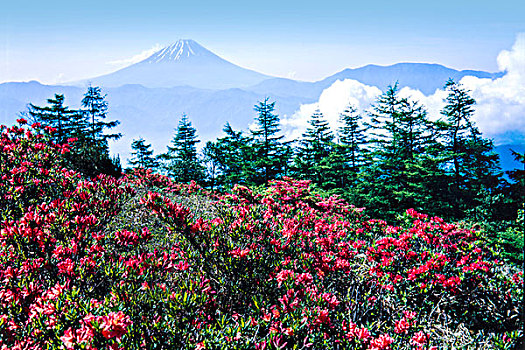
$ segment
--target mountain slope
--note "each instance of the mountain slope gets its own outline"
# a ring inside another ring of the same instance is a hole
[[[348,68],[317,82],[304,82],[281,78],[271,78],[248,88],[251,91],[269,94],[274,93],[285,96],[301,96],[311,98],[318,97],[322,91],[332,85],[335,81],[340,80],[351,79],[356,80],[364,84],[374,86],[384,91],[389,86],[398,82],[399,88],[408,87],[422,91],[426,96],[434,93],[436,89],[442,89],[447,80],[451,78],[457,81],[466,76],[474,76],[480,78],[496,79],[504,75],[504,73],[492,73],[481,71],[467,70],[459,71],[437,64],[415,63],[400,63],[395,65],[385,66],[369,65],[353,69]]]
[[[114,88],[108,88],[103,90],[107,95],[109,106],[108,120],[120,120],[118,131],[123,133],[122,139],[110,143],[112,153],[119,154],[124,163],[129,156],[131,141],[141,136],[152,144],[156,152],[164,152],[166,146],[173,137],[174,131],[182,114],[186,113],[196,128],[202,145],[208,140],[212,140],[221,135],[224,124],[229,121],[235,129],[246,129],[253,122],[256,112],[252,109],[258,100],[264,99],[266,95],[236,88],[219,90],[194,88],[186,86],[167,88],[148,88],[134,83]],[[66,104],[72,108],[78,108],[85,89],[72,86],[57,86],[43,85],[37,82],[0,84],[0,124],[14,124],[19,113],[27,109],[26,105],[30,102],[40,106],[46,105],[46,99],[53,97],[55,93],[64,94],[66,98]],[[276,109],[278,114],[282,116],[286,114],[291,115],[303,103],[311,103],[315,101],[297,97],[271,95],[272,99],[277,100]]]
[[[121,86],[127,84],[138,84],[148,87],[161,87],[188,86],[211,89],[225,89],[235,87],[242,87],[256,84],[271,77],[260,73],[240,67],[221,58],[192,40],[180,40],[175,43],[158,51],[148,58],[140,62],[112,73],[80,82],[82,84],[89,82],[106,88]]]
[[[407,87],[420,90],[426,95],[433,94],[436,89],[442,89],[446,81],[451,78],[457,81],[466,76],[474,76],[480,78],[486,78],[493,79],[501,77],[505,73],[490,73],[482,71],[466,70],[460,71],[437,64],[417,63],[400,63],[388,66],[368,65],[363,67],[352,69],[346,69],[322,80],[319,83],[323,86],[329,86],[337,80],[352,79],[357,80],[363,84],[375,86],[383,90],[389,85],[393,85],[397,81],[400,88]]]

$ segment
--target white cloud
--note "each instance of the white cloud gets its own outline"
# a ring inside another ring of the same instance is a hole
[[[500,70],[507,72],[504,76],[493,81],[469,76],[462,79],[461,83],[470,90],[473,98],[477,101],[475,119],[481,131],[487,136],[495,139],[496,143],[507,143],[519,141],[525,142],[525,32],[518,35],[516,42],[511,50],[504,50],[499,54],[497,59]]]
[[[460,83],[470,90],[470,94],[476,101],[474,120],[485,137],[494,139],[496,144],[525,142],[525,32],[518,35],[517,39],[511,50],[504,50],[499,54],[497,59],[500,70],[507,72],[503,77],[493,80],[468,76],[461,79]],[[320,109],[327,118],[334,129],[337,125],[338,115],[346,106],[349,102],[362,111],[367,110],[381,92],[375,87],[362,84],[354,80],[338,81],[323,91],[317,103],[303,105],[290,118],[282,118],[288,138],[293,139],[299,138],[306,128],[309,118],[316,108]],[[441,117],[440,112],[444,105],[444,100],[447,94],[442,90],[437,90],[434,94],[426,96],[421,91],[406,87],[400,90],[400,96],[407,97],[421,102],[427,109],[429,117],[434,120]]]
[[[137,63],[149,57],[156,52],[162,49],[164,47],[158,43],[149,49],[145,50],[140,53],[133,56],[132,57],[119,60],[115,60],[107,63],[113,65],[118,66],[126,66]]]
[[[307,127],[309,118],[318,107],[332,127],[337,128],[340,113],[350,104],[360,110],[368,108],[381,92],[378,88],[363,84],[355,80],[346,79],[342,81],[338,80],[322,92],[317,103],[301,105],[300,109],[291,116],[283,118],[282,123],[289,139],[296,139],[300,137]]]

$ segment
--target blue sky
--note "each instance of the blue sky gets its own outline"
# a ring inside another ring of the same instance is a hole
[[[525,1],[519,1],[381,1],[318,1],[314,3],[303,1],[245,1],[241,2],[215,1],[128,1],[124,2],[92,0],[88,2],[66,1],[20,1],[3,3],[0,15],[0,81],[25,80],[34,79],[47,83],[80,79],[110,72],[122,66],[114,62],[126,60],[154,47],[167,45],[181,38],[193,39],[222,57],[242,66],[268,74],[306,80],[319,79],[348,67],[355,67],[370,63],[379,64],[390,64],[398,62],[433,62],[459,69],[497,70],[496,57],[500,51],[511,47],[518,33],[525,32]]]

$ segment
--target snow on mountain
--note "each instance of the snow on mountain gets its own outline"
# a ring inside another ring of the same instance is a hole
[[[161,87],[188,86],[209,89],[224,89],[254,85],[271,77],[251,70],[240,67],[223,59],[192,40],[180,40],[156,52],[145,60],[106,75],[89,79],[76,83],[76,85],[85,85],[89,83],[107,88],[120,86],[128,84],[139,84],[149,88]]]
[[[194,57],[208,57],[214,59],[221,59],[219,57],[192,40],[186,39],[184,40],[180,40],[158,51],[152,55],[144,61],[151,64],[163,62],[176,61],[180,61]]]

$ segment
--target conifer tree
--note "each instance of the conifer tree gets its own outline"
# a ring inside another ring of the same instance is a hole
[[[49,105],[44,107],[40,107],[33,104],[29,105],[28,115],[31,120],[56,129],[53,140],[58,143],[69,143],[72,150],[64,155],[74,169],[81,172],[87,176],[93,176],[103,173],[119,176],[121,171],[120,163],[118,158],[110,158],[109,149],[105,137],[99,137],[100,140],[94,142],[89,131],[89,124],[84,111],[78,110],[73,110],[64,105],[64,95],[55,94],[55,98],[47,100]],[[102,133],[102,128],[97,132]]]
[[[373,164],[364,175],[366,179],[361,192],[365,194],[365,205],[374,209],[388,217],[392,218],[399,209],[417,208],[425,208],[426,204],[432,202],[432,194],[427,185],[428,181],[438,174],[438,161],[429,156],[427,151],[434,147],[436,140],[436,135],[433,131],[433,124],[428,121],[426,110],[417,102],[399,96],[397,85],[391,86],[379,97],[374,105],[370,116],[371,120],[369,125],[372,137],[370,141]]]
[[[204,168],[198,158],[196,145],[201,141],[197,139],[197,132],[186,114],[183,114],[174,137],[171,142],[171,146],[168,145],[167,152],[158,157],[164,162],[163,166],[168,175],[172,177],[176,181],[183,183],[187,183],[193,180],[201,184],[204,179]]]
[[[459,192],[462,180],[462,168],[461,160],[463,144],[469,134],[477,133],[472,123],[471,118],[474,112],[475,100],[469,95],[467,91],[450,78],[445,85],[445,90],[449,92],[446,98],[446,104],[441,113],[445,116],[447,125],[446,126],[447,130],[446,135],[448,139],[447,144],[452,162],[454,177],[454,185],[457,193]]]
[[[449,166],[452,172],[452,197],[454,201],[454,215],[458,218],[463,217],[466,211],[475,207],[483,201],[481,197],[493,195],[501,180],[501,170],[499,166],[499,157],[494,151],[493,141],[483,138],[472,119],[474,112],[475,101],[464,87],[450,79],[444,84],[448,94],[445,100],[446,104],[442,111],[445,121],[444,125],[445,147],[448,152],[450,161]]]
[[[366,129],[362,123],[362,117],[354,106],[348,105],[339,117],[340,125],[337,132],[337,137],[338,141],[335,147],[335,151],[331,157],[330,162],[333,166],[333,171],[337,172],[333,176],[338,180],[336,186],[342,189],[341,193],[355,204],[357,200],[355,196],[358,179],[358,174],[367,162],[368,152],[366,148],[367,139],[366,134]]]
[[[257,156],[257,159],[254,165],[257,173],[262,173],[259,180],[256,182],[263,183],[268,183],[270,179],[278,178],[282,175],[288,162],[286,150],[286,145],[281,142],[284,136],[279,134],[280,130],[279,121],[279,116],[274,114],[275,108],[275,102],[270,102],[268,97],[254,106],[254,110],[258,113],[256,119],[256,127],[251,132],[253,136],[253,142],[252,146]]]
[[[315,181],[318,184],[322,186],[322,182],[330,182],[334,179],[329,179],[326,173],[327,167],[331,166],[327,159],[332,152],[334,147],[333,141],[334,137],[327,120],[318,108],[311,117],[308,123],[310,125],[302,136],[294,161],[297,176]]]
[[[82,111],[85,114],[88,125],[90,137],[93,142],[107,141],[111,139],[117,140],[121,137],[121,133],[107,134],[103,132],[107,129],[112,129],[121,123],[118,121],[112,121],[106,122],[105,120],[107,116],[108,104],[106,100],[106,95],[103,95],[100,87],[96,86],[94,87],[90,85],[87,89],[81,102],[83,108]]]
[[[151,148],[151,144],[146,144],[145,140],[142,137],[136,140],[133,140],[131,147],[133,151],[131,154],[133,157],[129,160],[128,160],[131,165],[142,168],[147,169],[154,169],[159,166],[157,159],[153,155],[154,151]]]
[[[351,172],[356,173],[359,167],[364,161],[364,155],[365,151],[364,147],[366,143],[366,130],[362,124],[362,117],[354,106],[348,105],[344,111],[340,115],[340,121],[341,125],[338,129],[338,143],[341,147],[343,153],[348,160],[349,168]]]
[[[215,183],[218,187],[231,188],[236,184],[253,185],[260,179],[254,165],[256,158],[255,148],[252,146],[254,138],[243,135],[242,131],[235,131],[228,122],[223,129],[225,136],[207,144],[203,152],[204,152],[210,165],[214,170]]]
[[[117,158],[111,158],[109,150],[109,140],[117,140],[121,137],[121,133],[108,133],[107,131],[119,125],[119,121],[112,121],[106,122],[108,106],[105,95],[102,94],[100,87],[94,87],[89,85],[81,101],[82,108],[79,112],[83,115],[85,128],[82,133],[78,138],[78,144],[77,151],[75,155],[82,163],[81,167],[85,173],[89,173],[93,175],[100,173],[118,175],[121,169],[120,162]]]
[[[76,128],[78,130],[85,127],[85,123],[81,120],[79,124],[75,125],[72,121],[73,120],[78,123],[79,119],[79,111],[70,110],[70,108],[64,105],[64,95],[56,94],[54,98],[47,99],[48,106],[41,107],[30,103],[28,112],[31,120],[56,129],[56,133],[53,138],[55,142],[60,143],[66,142],[67,138],[72,137],[70,132],[72,127]]]

